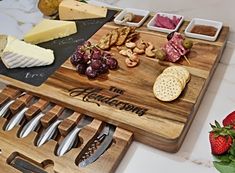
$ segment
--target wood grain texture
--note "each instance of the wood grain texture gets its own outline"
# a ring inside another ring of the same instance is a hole
[[[126,152],[132,140],[132,133],[117,127],[113,135],[113,141],[111,145],[100,158],[93,163],[83,168],[77,166],[82,155],[88,149],[104,127],[105,123],[99,120],[95,119],[89,124],[81,130],[77,137],[80,142],[67,153],[61,157],[56,156],[55,152],[62,140],[78,122],[82,118],[82,114],[75,112],[69,117],[62,121],[58,129],[60,133],[52,140],[51,140],[40,147],[35,147],[35,141],[44,128],[48,126],[52,123],[52,119],[60,114],[64,107],[56,105],[46,113],[42,122],[44,125],[38,130],[31,132],[26,138],[19,138],[18,135],[24,124],[19,125],[8,132],[4,131],[3,128],[9,120],[9,118],[0,118],[0,163],[1,171],[13,173],[18,173],[19,171],[10,165],[14,157],[19,157],[33,164],[50,173],[56,172],[61,173],[67,172],[70,173],[76,172],[87,173],[93,173],[94,171],[98,173],[113,173],[119,163]],[[35,106],[40,109],[48,103],[48,101],[41,99],[33,105],[27,110],[35,110]],[[32,95],[27,94],[21,101],[27,98]],[[30,115],[34,116],[32,111],[28,111]],[[26,121],[26,115],[25,117],[23,121]]]
[[[176,63],[165,62],[141,56],[139,66],[135,68],[127,68],[124,62],[125,58],[119,55],[116,48],[112,48],[111,51],[115,56],[119,64],[119,69],[114,71],[110,70],[108,74],[101,76],[94,80],[89,80],[86,76],[82,76],[77,73],[68,60],[40,87],[33,87],[6,77],[0,76],[5,83],[21,88],[26,89],[43,98],[48,98],[53,101],[80,112],[94,117],[100,120],[108,122],[133,132],[135,139],[148,145],[170,152],[176,152],[180,147],[194,117],[208,86],[210,80],[219,61],[227,39],[229,31],[229,27],[223,27],[221,32],[216,42],[211,42],[195,39],[193,39],[194,45],[191,51],[187,56],[192,65],[190,65],[183,59]],[[152,88],[155,80],[160,73],[167,67],[173,65],[181,65],[188,69],[191,74],[191,79],[178,99],[174,101],[167,103],[159,101],[153,96]],[[141,39],[152,42],[157,49],[166,43],[166,34],[158,32],[150,31],[146,28],[147,20],[144,25],[137,30],[140,34]],[[90,40],[95,43],[105,34],[112,29],[120,27],[111,22],[103,26]],[[76,97],[71,97],[68,91],[74,88],[95,88],[100,90],[92,95],[84,93]],[[114,97],[119,102],[119,106],[111,105],[100,101],[94,100],[94,94],[104,96],[108,98]],[[189,22],[184,22],[179,31],[183,32]],[[143,116],[139,116],[141,113],[140,108],[146,111]],[[114,87],[119,90],[113,90]]]

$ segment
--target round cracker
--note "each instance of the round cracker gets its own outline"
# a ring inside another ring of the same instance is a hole
[[[167,68],[162,72],[165,73],[169,73],[169,71],[172,73],[177,73],[183,76],[184,76],[186,83],[190,80],[190,75],[189,71],[185,68],[181,66],[172,66]]]
[[[165,77],[165,78],[169,76],[172,76],[176,78],[180,81],[182,90],[183,90],[185,85],[183,84],[185,83],[184,79],[181,78],[181,79],[175,75],[171,75],[173,74],[169,73],[170,74],[166,73],[168,74],[163,73],[159,75],[156,80],[159,80],[159,78]]]
[[[181,95],[182,89],[181,82],[176,77],[172,76],[168,75],[170,76],[162,76],[157,78],[154,84],[153,89],[153,90],[155,97],[162,101],[166,101],[167,102],[172,101],[179,97],[180,93]]]
[[[186,80],[185,76],[179,73],[178,71],[174,70],[170,70],[162,73],[164,75],[170,75],[176,77],[178,80],[179,78],[180,83],[181,81],[182,88],[183,90],[186,84]]]

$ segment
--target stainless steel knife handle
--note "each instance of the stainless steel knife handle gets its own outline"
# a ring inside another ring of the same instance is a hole
[[[58,156],[62,156],[71,149],[74,144],[77,137],[78,132],[83,128],[76,127],[67,135],[59,146],[56,153]]]
[[[2,107],[0,111],[0,117],[4,117],[7,112],[8,111],[10,106],[15,100],[12,100],[8,102],[4,105]]]
[[[27,136],[33,131],[34,131],[40,122],[40,120],[45,114],[41,112],[40,113],[28,122],[22,129],[19,135],[20,138],[23,138]]]
[[[7,125],[5,129],[5,131],[9,131],[17,125],[19,125],[19,124],[23,118],[25,113],[29,108],[28,107],[24,107],[21,111],[16,114],[14,114],[16,115],[12,117]]]
[[[37,144],[35,144],[39,147],[45,143],[46,142],[50,140],[54,134],[58,126],[62,121],[63,120],[58,120],[56,121],[52,124],[46,129],[44,130],[37,141]]]

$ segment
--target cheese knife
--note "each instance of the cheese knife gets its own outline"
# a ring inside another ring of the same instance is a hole
[[[16,99],[12,99],[14,100],[11,100],[4,104],[0,109],[0,117],[4,117],[8,111],[10,106],[11,106],[12,103],[13,105],[13,101],[14,103]],[[27,93],[25,92],[21,93],[17,98],[19,98]]]
[[[36,146],[40,147],[42,145],[51,139],[52,139],[52,138],[55,134],[57,130],[57,128],[62,121],[74,113],[75,112],[71,110],[66,108],[61,114],[55,122],[54,122],[44,130],[43,131],[39,137],[39,139],[37,141]]]
[[[25,113],[29,108],[29,107],[35,103],[40,99],[36,97],[33,97],[28,104],[28,105],[21,110],[13,116],[7,124],[5,128],[5,131],[9,131],[15,127],[16,125],[20,125],[19,124],[23,118]]]
[[[86,116],[84,116],[78,123],[75,127],[63,140],[59,145],[58,149],[57,149],[56,153],[58,156],[62,156],[66,153],[71,150],[71,149],[74,145],[76,141],[78,133],[82,130],[81,129],[92,122],[93,118]]]
[[[113,135],[115,131],[115,126],[109,124],[107,125],[106,125],[100,134],[94,141],[91,145],[87,150],[87,152],[85,152],[81,158],[80,162],[78,166],[81,167],[85,167],[90,164],[96,161],[109,147],[112,143],[113,139]]]
[[[44,109],[39,113],[32,119],[26,124],[25,125],[22,129],[19,135],[20,138],[23,138],[27,136],[33,131],[34,131],[40,122],[40,120],[46,113],[47,112],[53,108],[54,106],[54,104],[50,103],[46,106],[46,108]]]

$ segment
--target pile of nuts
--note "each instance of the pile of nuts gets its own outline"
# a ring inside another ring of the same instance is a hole
[[[140,60],[138,55],[144,54],[148,57],[154,58],[156,55],[156,51],[152,43],[150,42],[145,42],[142,40],[141,40],[136,43],[132,42],[129,42],[125,43],[125,47],[120,47],[119,50],[120,50],[119,53],[120,54],[127,57],[125,60],[127,67],[133,67],[137,66]]]

